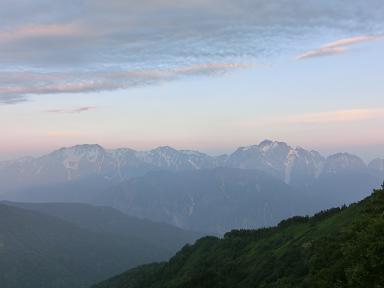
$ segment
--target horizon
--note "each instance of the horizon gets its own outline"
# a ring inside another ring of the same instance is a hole
[[[359,155],[359,153],[349,151],[341,150],[333,150],[326,152],[308,147],[304,147],[300,145],[292,145],[288,142],[277,140],[265,139],[252,144],[246,145],[242,145],[217,152],[218,150],[201,149],[195,148],[191,149],[187,147],[177,147],[169,145],[161,145],[157,146],[149,147],[145,149],[136,148],[131,146],[110,146],[102,145],[98,143],[89,143],[77,144],[66,146],[58,147],[45,151],[38,153],[32,154],[20,155],[6,159],[7,158],[2,159],[0,156],[0,162],[14,161],[17,160],[30,157],[37,158],[53,153],[62,149],[69,149],[74,148],[77,146],[99,146],[103,149],[108,151],[110,150],[127,149],[131,149],[138,152],[148,152],[157,149],[162,148],[169,147],[178,151],[193,151],[200,152],[212,157],[217,157],[225,155],[229,155],[233,153],[237,150],[241,148],[246,148],[252,146],[256,146],[260,145],[263,141],[270,141],[274,143],[283,143],[287,145],[293,149],[303,149],[307,151],[312,151],[320,153],[325,159],[336,154],[343,153],[354,155],[360,158],[367,164],[374,160],[379,159],[384,159],[384,156],[379,155],[371,157],[364,157],[364,155]]]

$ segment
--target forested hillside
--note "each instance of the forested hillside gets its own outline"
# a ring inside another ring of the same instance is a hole
[[[254,230],[235,230],[226,234],[223,239],[212,237],[201,238],[194,246],[187,245],[168,262],[143,266],[131,270],[121,275],[97,285],[93,288],[206,288],[291,287],[325,288],[332,287],[384,287],[384,188],[375,190],[371,196],[356,204],[346,207],[336,208],[321,212],[312,217],[294,217],[281,222],[277,227]]]

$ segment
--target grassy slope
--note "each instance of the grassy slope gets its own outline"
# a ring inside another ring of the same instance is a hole
[[[96,288],[193,288],[273,287],[384,287],[384,217],[384,190],[376,190],[371,196],[362,201],[347,208],[337,208],[322,212],[311,218],[295,217],[281,222],[277,227],[257,230],[244,230],[228,232],[223,239],[212,237],[201,238],[194,246],[187,245],[168,262],[138,267],[93,287]]]

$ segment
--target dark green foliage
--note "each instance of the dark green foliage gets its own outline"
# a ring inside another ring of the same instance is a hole
[[[186,246],[167,263],[139,267],[93,287],[97,288],[252,288],[325,288],[370,287],[377,288],[384,287],[384,190],[375,190],[371,196],[360,202],[347,207],[337,208],[321,212],[312,217],[296,217],[283,221],[277,227],[254,230],[235,230],[225,234],[223,239],[212,237],[201,238],[194,246]]]
[[[307,223],[309,221],[309,217],[297,216],[295,216],[288,219],[284,220],[283,220],[278,224],[278,228],[279,226],[280,228],[289,226],[293,224]]]
[[[376,214],[378,217],[362,217],[347,231],[347,235],[350,240],[343,248],[343,252],[347,257],[347,261],[351,264],[346,271],[348,278],[348,282],[351,287],[361,287],[365,285],[367,287],[384,287],[384,229],[384,213],[383,209],[384,203],[383,190],[374,191],[375,201],[368,201],[365,210],[366,214]]]

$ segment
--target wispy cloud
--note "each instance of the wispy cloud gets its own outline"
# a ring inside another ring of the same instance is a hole
[[[243,125],[252,127],[253,126],[271,126],[310,125],[316,125],[341,124],[357,122],[366,121],[377,119],[384,119],[384,108],[368,108],[366,109],[349,109],[332,111],[328,111],[316,113],[309,113],[289,115],[284,116],[264,117],[251,121],[244,122]]]
[[[331,48],[342,47],[347,46],[364,42],[374,41],[376,40],[383,39],[384,37],[384,35],[363,35],[361,36],[357,36],[348,38],[340,39],[336,41],[327,44],[323,46],[326,47]]]
[[[87,34],[83,27],[77,24],[73,23],[65,23],[63,24],[27,25],[6,30],[0,31],[0,43],[3,45],[15,41],[24,41],[29,39],[44,38],[66,37],[69,36],[73,37],[76,36],[83,36]]]
[[[251,68],[258,67],[257,65],[240,63],[205,63],[201,64],[193,64],[188,66],[184,66],[173,69],[170,72],[176,75],[178,74],[189,75],[199,75],[206,74],[210,75],[215,74],[219,74],[226,73],[232,70],[239,69],[247,69]]]
[[[371,108],[369,109],[357,109],[341,110],[325,112],[304,114],[288,116],[280,121],[289,124],[327,124],[351,122],[362,121],[380,118],[384,118],[384,108]]]
[[[67,108],[53,109],[47,110],[45,111],[51,113],[66,114],[77,114],[88,111],[96,109],[96,107],[94,106],[81,106],[83,107],[71,108]]]
[[[27,100],[27,96],[34,95],[72,93],[81,93],[107,91],[121,89],[126,89],[139,86],[157,84],[166,81],[171,81],[183,77],[189,76],[212,75],[220,75],[238,69],[252,68],[254,65],[234,63],[208,63],[204,64],[197,64],[166,69],[150,70],[152,69],[117,71],[69,73],[65,72],[48,73],[26,72],[0,72],[0,103],[7,104],[12,104]],[[63,113],[63,111],[53,111]]]
[[[384,35],[361,35],[363,36],[358,36],[347,38],[340,39],[330,43],[326,44],[321,47],[317,49],[308,51],[298,56],[297,59],[300,60],[308,58],[318,57],[344,53],[347,51],[349,46],[356,44],[384,39]]]
[[[45,134],[50,137],[72,137],[81,135],[82,134],[76,131],[69,131],[53,130],[54,131],[49,131]]]

